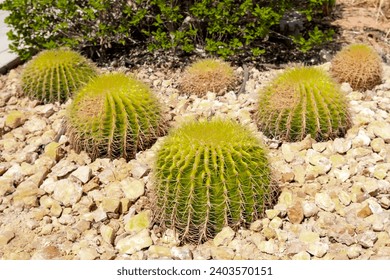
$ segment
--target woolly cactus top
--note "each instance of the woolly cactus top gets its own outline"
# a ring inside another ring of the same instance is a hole
[[[259,141],[255,139],[249,131],[243,127],[231,121],[215,120],[210,122],[202,121],[204,122],[192,122],[185,124],[171,134],[167,141],[171,141],[184,146],[190,145],[191,146],[205,146],[214,147],[242,145],[248,144],[259,143]]]

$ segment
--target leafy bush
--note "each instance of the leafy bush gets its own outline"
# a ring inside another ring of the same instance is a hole
[[[288,25],[293,24],[285,18],[293,11],[303,16],[299,24],[327,15],[331,0],[308,0],[304,1],[290,0],[262,0],[258,1],[248,0],[184,0],[93,0],[89,1],[75,0],[5,0],[0,8],[11,12],[5,21],[14,29],[8,33],[11,42],[11,49],[19,54],[22,59],[27,59],[40,50],[66,46],[73,48],[95,58],[105,55],[127,50],[137,44],[147,48],[151,51],[166,49],[190,53],[200,46],[209,52],[225,57],[242,53],[257,56],[264,52],[264,43],[280,31],[281,21]],[[320,42],[311,40],[309,34],[315,26],[311,25],[300,31],[299,45],[308,38],[312,45]]]

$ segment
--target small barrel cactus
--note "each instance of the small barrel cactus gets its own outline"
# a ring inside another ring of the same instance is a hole
[[[312,138],[318,141],[323,141],[344,135],[346,131],[351,125],[350,115],[347,101],[345,95],[340,90],[340,86],[332,80],[326,72],[320,68],[310,67],[295,67],[287,70],[275,78],[270,84],[260,91],[258,105],[258,110],[256,116],[259,129],[267,136],[276,138],[287,141],[300,141],[310,134]]]
[[[26,66],[22,74],[22,85],[23,93],[29,97],[47,103],[58,101],[62,103],[68,100],[81,86],[86,84],[91,78],[97,75],[96,69],[92,63],[76,52],[69,50],[59,49],[57,50],[49,50],[43,51],[33,58]]]
[[[369,46],[364,44],[353,44],[346,47],[336,54],[336,55],[331,62],[331,66],[330,70],[333,77],[339,82],[348,82],[354,90],[359,90],[363,91],[374,88],[377,85],[381,84],[383,73],[381,57]]]
[[[183,93],[190,94],[195,94],[199,96],[203,96],[209,91],[214,92],[218,94],[223,94],[235,81],[234,71],[232,67],[226,62],[216,59],[202,59],[192,64],[186,68],[182,77],[179,82],[179,88]]]
[[[120,73],[113,73],[100,76],[92,80],[77,93],[74,100],[69,106],[67,114],[67,132],[71,146],[76,152],[85,151],[94,159],[99,156],[112,158],[121,157],[128,159],[134,158],[137,151],[147,148],[164,132],[164,123],[159,103],[155,96],[153,95],[148,86],[135,79]]]
[[[271,205],[275,196],[275,187],[271,182],[270,169],[265,151],[260,140],[256,138],[244,127],[232,121],[214,120],[210,121],[190,122],[178,128],[167,136],[157,154],[155,173],[156,187],[156,206],[159,211],[156,218],[161,224],[178,232],[182,240],[199,243],[213,237],[225,226],[236,228],[247,225],[260,217],[267,206]]]

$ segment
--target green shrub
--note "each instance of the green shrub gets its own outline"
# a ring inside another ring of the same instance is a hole
[[[11,12],[6,21],[13,29],[8,34],[11,41],[11,49],[19,54],[22,59],[27,59],[40,50],[65,46],[76,49],[94,58],[101,58],[108,54],[125,53],[134,46],[147,48],[151,51],[166,49],[189,53],[200,47],[209,52],[225,58],[237,54],[249,54],[256,56],[264,52],[265,41],[275,39],[280,43],[279,27],[282,19],[292,11],[297,10],[299,14],[304,15],[302,21],[309,21],[315,18],[321,18],[325,13],[325,6],[330,0],[311,0],[307,1],[287,0],[276,1],[272,0],[202,0],[186,1],[172,0],[97,0],[89,1],[79,0],[5,0],[0,8]],[[309,39],[309,32],[315,27],[308,25],[302,32],[302,38]]]
[[[85,58],[76,52],[69,50],[49,50],[43,51],[33,58],[25,67],[22,74],[22,89],[24,94],[33,99],[37,99],[46,103],[58,101],[59,102],[65,102],[82,86],[86,84],[89,80],[97,75],[97,71],[94,65]]]
[[[332,80],[328,74],[323,70],[313,67],[300,67],[287,70],[274,79],[270,84],[260,91],[258,104],[257,121],[260,129],[265,135],[288,141],[300,141],[310,134],[312,138],[318,141],[323,141],[344,135],[346,131],[351,125],[350,115],[347,101],[345,96],[340,90],[340,86]]]
[[[0,5],[0,9],[11,11],[9,16],[4,21],[14,29],[7,34],[11,42],[10,49],[14,51],[24,60],[29,58],[41,50],[56,48],[64,46],[73,48],[84,52],[89,56],[102,56],[109,50],[122,45],[128,45],[132,43],[132,38],[137,31],[133,28],[141,23],[147,11],[143,9],[135,10],[129,5],[127,0],[94,0],[90,1],[78,0],[6,0]],[[137,0],[137,3],[143,1]]]
[[[149,147],[160,136],[164,133],[163,117],[161,111],[158,100],[151,92],[148,86],[139,81],[120,73],[113,73],[100,76],[94,79],[79,91],[68,109],[67,116],[67,133],[69,137],[71,147],[77,152],[84,150],[94,159],[99,156],[113,158],[122,157],[126,159],[130,159],[134,157],[138,151]]]
[[[265,151],[259,139],[255,138],[247,129],[238,124],[231,121],[214,120],[209,122],[190,122],[170,133],[164,141],[157,155],[155,171],[156,185],[155,189],[157,209],[156,220],[164,226],[176,230],[180,235],[181,239],[192,242],[201,242],[213,237],[226,225],[236,229],[241,226],[245,226],[259,218],[267,206],[273,202],[275,192],[271,180],[270,169]]]

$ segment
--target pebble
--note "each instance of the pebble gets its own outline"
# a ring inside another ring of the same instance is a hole
[[[146,175],[150,170],[150,167],[144,164],[134,160],[133,160],[131,161],[130,162],[131,174],[132,174],[134,178],[139,179]]]
[[[235,233],[230,227],[225,227],[214,237],[213,241],[214,245],[218,247],[219,246],[227,246],[230,241],[234,239]]]
[[[292,257],[292,260],[310,260],[311,258],[309,254],[310,253],[304,252],[300,252],[296,254]]]
[[[103,224],[100,228],[100,233],[102,237],[103,240],[109,244],[113,244],[115,237],[115,232],[113,228],[107,225],[105,225]]]
[[[278,251],[278,247],[274,240],[272,239],[268,241],[261,241],[259,245],[258,244],[258,249],[262,252],[269,254],[274,254]]]
[[[122,190],[126,198],[127,198],[131,201],[134,201],[144,194],[145,189],[144,188],[144,184],[142,181],[135,179],[129,178],[122,181],[121,180],[121,184]]]
[[[311,244],[314,243],[319,242],[320,240],[319,234],[317,232],[307,231],[302,231],[299,236],[299,240],[303,242]]]
[[[233,260],[235,254],[233,249],[225,247],[212,247],[211,250],[211,255],[213,259],[218,260]]]
[[[79,180],[84,184],[85,184],[90,180],[92,173],[92,171],[90,167],[88,166],[81,166],[76,169],[76,170],[71,173],[71,175]]]
[[[31,133],[40,132],[44,130],[46,126],[47,125],[45,120],[40,118],[35,117],[31,117],[28,121],[25,122],[24,127]]]
[[[315,203],[307,201],[305,201],[302,205],[303,212],[304,216],[308,218],[313,216],[317,214],[319,210],[319,209]]]
[[[56,246],[50,245],[48,246],[43,248],[39,250],[38,250],[32,255],[31,260],[56,260],[61,259],[61,252],[59,248]]]
[[[0,246],[6,245],[7,244],[15,237],[15,233],[12,231],[8,231],[0,233]]]
[[[8,128],[14,129],[22,125],[26,122],[26,115],[24,112],[16,111],[9,111],[5,119],[5,126],[10,127]]]
[[[372,140],[370,144],[372,149],[373,149],[374,152],[378,153],[382,151],[383,150],[385,150],[385,143],[384,139],[380,138],[376,138]]]
[[[386,143],[390,143],[390,123],[385,121],[373,121],[375,122],[371,122],[368,126],[366,131],[371,132],[376,136],[383,139]]]
[[[282,144],[281,148],[283,157],[286,162],[289,163],[293,161],[295,157],[296,152],[292,150],[290,145],[288,144]]]
[[[174,246],[170,251],[173,258],[177,260],[192,260],[193,258],[192,251],[187,247],[186,246],[182,247],[178,247]]]
[[[360,244],[355,244],[351,246],[347,249],[347,255],[349,259],[354,259],[358,258],[361,254],[363,250]]]
[[[328,251],[329,249],[329,245],[326,243],[319,242],[315,242],[310,244],[308,249],[307,252],[314,256],[318,258],[322,258]]]
[[[328,212],[331,212],[335,210],[335,204],[333,201],[327,193],[317,193],[315,196],[315,202],[318,207]]]
[[[352,141],[350,140],[346,140],[342,138],[336,138],[333,142],[333,147],[336,152],[340,154],[345,154],[347,151],[351,149],[352,145]]]
[[[120,200],[116,198],[106,197],[105,196],[102,200],[102,204],[101,205],[103,210],[108,213],[116,213],[119,211],[120,207]]]
[[[78,251],[77,256],[78,256],[80,260],[94,260],[99,258],[99,255],[95,248],[82,248]]]
[[[299,224],[303,221],[304,217],[304,210],[301,203],[299,202],[298,202],[293,205],[295,206],[290,207],[287,212],[287,216],[288,216],[290,222],[294,224]]]
[[[378,237],[377,238],[377,233],[376,233],[372,231],[366,231],[366,232],[359,234],[358,233],[357,239],[360,245],[364,247],[362,248],[369,248],[373,247]]]
[[[274,229],[274,230],[280,228],[281,228],[281,227],[283,223],[282,219],[278,217],[274,217],[270,222],[269,224],[269,228]]]
[[[163,257],[171,257],[171,249],[167,247],[158,245],[151,245],[148,250],[149,255],[158,259],[158,258]]]
[[[147,248],[153,244],[153,242],[150,236],[149,230],[145,229],[137,233],[137,234],[125,237],[117,242],[116,247],[120,254],[126,254],[130,255],[135,253],[143,249]]]
[[[128,221],[125,225],[125,231],[131,233],[136,233],[144,229],[148,229],[150,226],[152,221],[151,218],[152,214],[150,210],[145,210],[147,211],[143,211],[136,215],[130,218]]]
[[[53,183],[53,198],[60,202],[63,205],[67,207],[72,206],[78,202],[81,198],[82,194],[82,187],[79,185],[67,179],[63,179]]]

